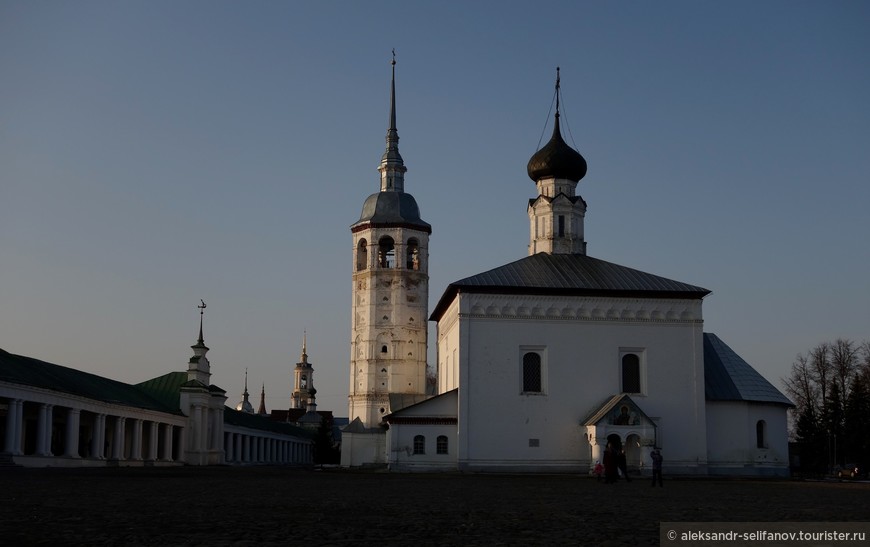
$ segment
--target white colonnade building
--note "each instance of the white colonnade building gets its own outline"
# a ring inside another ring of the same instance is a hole
[[[139,384],[128,384],[71,368],[0,350],[0,465],[71,467],[250,464],[310,465],[314,462],[312,433],[290,424],[275,422],[266,417],[247,414],[225,407],[225,391],[210,383],[210,365],[206,356],[208,349],[203,342],[201,322],[199,336],[186,372],[175,371]]]

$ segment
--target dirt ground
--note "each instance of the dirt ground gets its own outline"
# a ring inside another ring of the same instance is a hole
[[[318,471],[274,467],[244,468],[36,469],[0,468],[0,545],[290,545],[659,545],[659,521],[870,521],[870,483],[812,482],[781,480],[666,479],[664,488],[651,488],[647,479],[610,485],[574,475],[391,474],[384,472]]]

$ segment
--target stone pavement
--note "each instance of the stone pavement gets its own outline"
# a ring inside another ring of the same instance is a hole
[[[651,488],[647,478],[611,485],[575,475],[540,475],[391,474],[386,472],[316,471],[273,467],[255,468],[178,468],[40,469],[0,468],[0,542],[4,545],[357,545],[600,545],[658,545],[660,521],[870,521],[870,484],[776,480],[665,479],[665,488]]]

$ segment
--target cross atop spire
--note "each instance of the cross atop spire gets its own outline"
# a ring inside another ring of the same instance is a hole
[[[556,110],[555,117],[557,121],[560,114],[560,67],[556,66],[556,82],[555,86],[556,102]]]
[[[303,363],[307,363],[307,356],[308,358],[306,346],[307,338],[307,333],[304,329],[303,334],[303,340],[301,358],[301,362]]]

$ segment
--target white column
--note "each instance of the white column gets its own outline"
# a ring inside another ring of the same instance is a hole
[[[208,408],[200,405],[200,420],[201,428],[198,443],[199,449],[202,453],[208,450],[208,445],[209,421],[210,417]]]
[[[233,450],[234,450],[233,435],[232,433],[225,433],[225,460],[227,463],[231,463],[234,461],[234,457]]]
[[[142,438],[143,424],[141,419],[132,419],[131,440],[131,449],[130,460],[142,460]]]
[[[119,460],[125,459],[124,455],[125,439],[125,417],[115,416],[115,422],[112,451],[112,459]]]
[[[173,445],[173,425],[169,424],[164,424],[164,444],[163,442],[164,449],[162,454],[161,459],[165,461],[172,461]]]
[[[13,455],[22,455],[21,438],[21,433],[23,429],[23,400],[19,399],[10,399],[9,398],[6,425],[5,451]]]
[[[158,422],[150,422],[148,459],[152,461],[156,461],[158,456],[159,435],[158,434],[159,430],[159,426]]]
[[[203,409],[201,405],[197,404],[193,406],[192,419],[191,438],[190,447],[193,452],[198,452],[202,450],[202,429],[206,426],[203,422]]]
[[[79,435],[80,409],[70,408],[67,413],[66,434],[65,450],[64,457],[79,458],[78,448],[79,440]]]
[[[243,452],[242,459],[243,463],[248,463],[250,460],[250,437],[247,435],[243,435],[242,438],[243,448]]]
[[[216,433],[215,438],[221,442],[225,439],[224,434],[225,433],[224,426],[224,420],[223,405],[219,408],[214,410],[215,422]],[[215,448],[222,450],[224,446],[218,446]]]
[[[89,457],[93,459],[99,459],[101,454],[100,451],[100,436],[99,432],[100,420],[100,414],[93,414],[91,421],[91,435],[89,451],[90,452]]]
[[[96,450],[93,455],[99,460],[103,460],[107,457],[106,450],[106,414],[98,414],[96,417],[95,433],[96,441]]]

